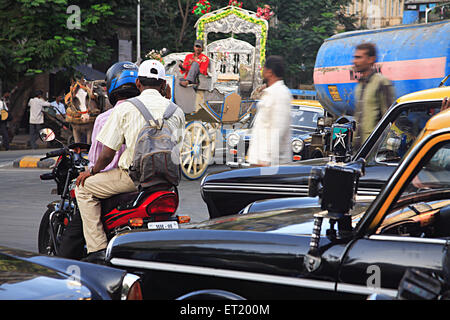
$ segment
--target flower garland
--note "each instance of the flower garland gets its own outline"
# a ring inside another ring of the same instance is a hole
[[[270,5],[265,4],[264,7],[258,7],[256,15],[261,18],[266,19],[264,20],[269,20],[274,14],[274,13],[271,9]]]
[[[145,58],[159,61],[160,62],[164,65],[164,61],[162,57],[162,51],[166,49],[159,50],[161,51],[157,51],[153,49],[145,55]]]
[[[229,2],[228,6],[235,6],[241,8],[242,8],[243,3],[241,2],[236,1],[238,0],[229,0]]]
[[[244,13],[238,9],[233,7],[228,10],[222,12],[205,18],[201,18],[198,23],[197,32],[197,39],[204,40],[205,35],[204,34],[204,28],[205,24],[217,21],[226,17],[231,14],[233,14],[242,19],[252,23],[257,24],[261,26],[260,52],[260,65],[263,66],[265,62],[267,35],[268,32],[267,27],[265,20],[259,18],[255,18]]]
[[[192,12],[194,14],[201,16],[211,11],[211,5],[209,1],[205,0],[199,0],[194,6]]]

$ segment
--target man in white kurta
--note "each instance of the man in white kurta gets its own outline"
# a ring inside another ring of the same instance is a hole
[[[289,90],[283,81],[284,71],[284,67],[283,58],[276,56],[272,56],[267,59],[263,72],[264,79],[267,84],[267,88],[263,92],[262,98],[257,105],[257,110],[248,152],[248,162],[254,166],[276,166],[291,162],[292,157],[291,138],[291,129],[290,125],[291,117],[291,103],[292,97]]]

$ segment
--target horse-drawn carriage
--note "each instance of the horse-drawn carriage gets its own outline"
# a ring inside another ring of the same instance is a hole
[[[198,86],[182,87],[179,81],[182,77],[178,64],[183,61],[187,53],[174,53],[164,57],[167,75],[171,79],[172,99],[184,110],[186,117],[186,127],[184,139],[180,154],[180,162],[183,175],[189,179],[198,179],[204,174],[214,155],[219,135],[224,135],[225,126],[242,122],[255,112],[254,91],[262,85],[262,68],[265,62],[265,48],[268,30],[268,21],[258,17],[256,13],[233,6],[229,6],[204,15],[195,23],[197,40],[202,40],[204,44],[204,54],[208,56],[210,61],[207,76],[200,74]],[[232,34],[229,38],[218,40],[208,43],[208,34],[213,32],[227,34]],[[253,34],[255,38],[255,46],[244,40],[236,39],[236,34]]]

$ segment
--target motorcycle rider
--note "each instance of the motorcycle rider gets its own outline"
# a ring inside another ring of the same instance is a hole
[[[77,179],[76,196],[83,224],[83,229],[88,251],[88,257],[84,260],[92,262],[103,262],[105,257],[107,242],[107,238],[101,220],[101,214],[100,199],[108,198],[120,193],[132,192],[137,190],[133,181],[128,174],[128,170],[132,163],[137,136],[144,126],[146,121],[137,108],[130,102],[125,102],[115,107],[97,138],[103,144],[103,148],[93,168],[79,175]],[[160,93],[165,91],[166,86],[164,66],[157,60],[146,60],[140,65],[136,84],[141,93],[137,98],[144,104],[155,118],[161,119],[170,102]],[[184,112],[178,107],[175,113],[167,121],[167,125],[177,137],[177,143],[181,142],[185,125]],[[126,149],[119,159],[118,168],[105,172],[101,172],[112,160],[115,154],[125,141]]]
[[[88,156],[89,164],[89,170],[93,168],[103,148],[103,144],[96,139],[97,136],[113,111],[115,106],[119,105],[127,99],[137,96],[140,92],[136,85],[138,70],[138,66],[131,62],[126,61],[124,62],[118,62],[112,65],[108,70],[106,74],[106,85],[109,102],[114,107],[102,113],[96,118],[92,133],[92,142]],[[83,234],[82,223],[80,215],[76,214],[64,233],[60,249],[60,255],[66,258],[81,259],[84,254],[84,245],[85,243]],[[102,172],[117,168],[119,159],[125,149],[125,144],[120,149],[115,155],[112,161]]]

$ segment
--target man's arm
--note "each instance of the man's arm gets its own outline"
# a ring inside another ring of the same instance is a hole
[[[98,173],[109,165],[113,159],[115,155],[116,151],[106,146],[103,146],[103,148],[94,166],[91,170],[85,171],[80,173],[78,177],[77,176],[76,184],[77,188],[81,183],[81,186],[84,186],[84,183],[87,178]]]
[[[186,73],[189,70],[191,62],[191,58],[193,54],[187,54],[182,64],[179,65],[182,72],[182,73]]]
[[[106,168],[111,162],[113,159],[116,153],[116,151],[106,146],[103,146],[102,150],[92,170],[92,173],[95,174]]]
[[[208,75],[209,59],[207,56],[204,56],[200,64],[200,73],[205,74],[203,75]]]

